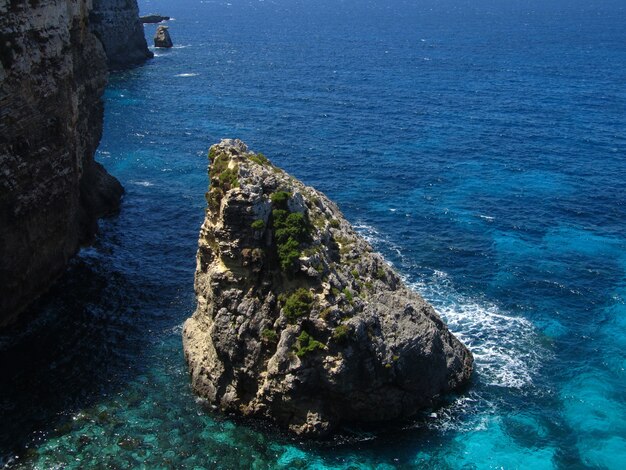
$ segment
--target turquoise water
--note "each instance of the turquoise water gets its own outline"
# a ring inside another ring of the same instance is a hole
[[[257,2],[181,0],[176,2],[140,0],[141,12],[169,14],[175,49],[159,52],[146,66],[112,76],[106,94],[105,132],[97,157],[127,188],[120,216],[103,222],[96,246],[83,250],[59,284],[32,310],[29,326],[0,334],[0,463],[12,468],[537,468],[622,468],[626,459],[626,67],[626,9],[620,2],[522,2],[281,0]],[[302,443],[259,423],[242,422],[210,411],[191,393],[181,346],[181,324],[194,310],[193,275],[198,230],[204,215],[208,146],[223,137],[238,137],[296,176],[330,195],[354,224],[417,291],[431,301],[476,355],[476,370],[470,389],[407,423],[377,431],[349,430],[329,442]]]

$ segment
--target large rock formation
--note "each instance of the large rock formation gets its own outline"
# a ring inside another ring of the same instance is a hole
[[[93,0],[93,7],[90,17],[90,23],[93,31],[103,44],[108,59],[109,67],[113,69],[125,68],[143,63],[147,59],[153,57],[153,53],[149,51],[145,37],[143,25],[139,18],[139,11],[136,0]]]
[[[183,341],[194,390],[222,410],[273,420],[298,434],[321,435],[344,423],[386,421],[410,416],[439,396],[468,381],[474,362],[470,351],[453,336],[432,307],[416,293],[406,288],[391,268],[351,227],[334,203],[313,188],[307,187],[270,163],[263,155],[251,153],[241,141],[225,140],[211,148],[210,187],[206,217],[200,233],[195,286],[198,301],[196,313],[184,323]]]
[[[106,59],[101,44],[88,28],[89,0],[43,0],[27,2],[0,0],[0,326],[10,321],[58,277],[70,257],[76,253],[80,245],[89,241],[96,231],[98,217],[116,212],[123,189],[117,181],[92,159],[102,133],[103,104],[101,98],[107,79]]]

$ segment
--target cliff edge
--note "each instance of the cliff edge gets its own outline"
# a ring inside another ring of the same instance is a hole
[[[343,217],[337,206],[322,194],[272,165],[264,155],[250,152],[240,140],[224,140],[210,149],[210,187],[206,217],[200,232],[195,283],[198,310],[185,322],[183,334],[184,349],[194,391],[222,410],[248,416],[269,419],[301,435],[321,436],[346,423],[386,421],[409,417],[441,395],[465,383],[472,373],[473,356],[449,331],[435,311],[418,294],[405,287],[399,277]]]
[[[20,2],[0,0],[0,326],[10,322],[61,274],[69,258],[77,252],[80,245],[89,242],[97,229],[97,218],[116,212],[123,190],[118,181],[107,173],[93,158],[102,134],[103,104],[101,98],[107,79],[106,58],[101,44],[87,26],[91,0],[42,0],[35,2]]]

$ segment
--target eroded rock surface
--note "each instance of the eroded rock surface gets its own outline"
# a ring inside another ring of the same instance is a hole
[[[453,336],[432,307],[417,294],[405,287],[396,273],[347,222],[335,204],[315,189],[308,187],[271,164],[263,155],[250,152],[239,140],[226,140],[210,148],[210,187],[206,217],[200,232],[195,283],[198,310],[185,322],[183,336],[184,348],[194,390],[224,411],[272,420],[298,434],[322,435],[345,423],[387,421],[411,416],[438,397],[469,380],[474,359],[468,349]]]
[[[97,218],[116,212],[123,190],[118,181],[107,173],[93,158],[102,133],[103,104],[101,98],[107,79],[106,58],[101,44],[87,26],[91,2],[83,0],[46,0],[23,2],[0,0],[0,326],[11,321],[58,277],[81,244],[90,242],[97,228]]]

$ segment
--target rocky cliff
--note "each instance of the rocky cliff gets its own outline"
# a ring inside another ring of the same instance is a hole
[[[110,68],[119,69],[140,64],[149,58],[153,57],[153,53],[148,50],[147,43],[145,38],[143,25],[139,18],[139,11],[136,0],[93,0],[93,8],[90,15],[90,23],[93,31],[103,44]]]
[[[468,349],[453,336],[431,306],[404,285],[398,276],[344,218],[336,205],[319,192],[306,186],[270,163],[263,155],[251,153],[241,141],[225,140],[210,149],[210,187],[206,217],[200,233],[195,284],[198,310],[184,324],[183,341],[194,390],[222,410],[272,420],[298,434],[322,435],[345,423],[386,421],[407,417],[468,380],[474,359]]]
[[[101,98],[107,79],[106,60],[102,46],[87,26],[91,0],[42,0],[26,2],[0,0],[0,326],[10,321],[58,277],[70,257],[76,253],[80,245],[89,241],[97,230],[97,217],[116,212],[123,189],[93,158],[102,133],[103,104]]]

